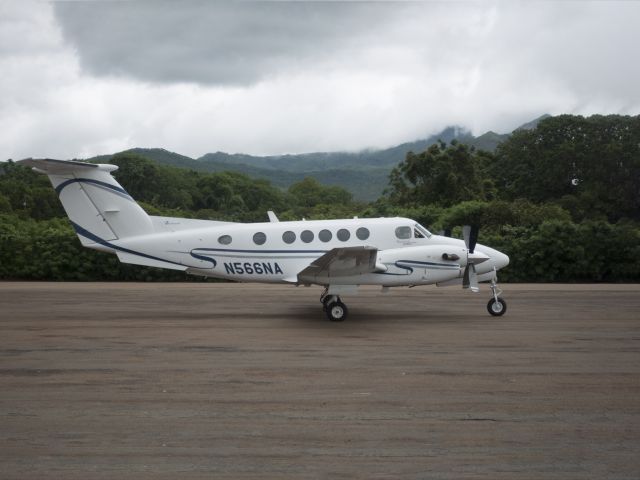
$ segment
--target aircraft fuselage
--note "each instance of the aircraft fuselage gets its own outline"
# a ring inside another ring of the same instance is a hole
[[[176,218],[172,225],[168,221],[162,226],[168,230],[121,241],[115,240],[106,245],[99,243],[94,247],[104,250],[113,249],[117,253],[119,248],[146,256],[161,260],[188,267],[186,271],[192,274],[246,282],[287,283],[306,283],[297,279],[297,274],[316,259],[335,248],[366,246],[376,248],[378,272],[340,278],[339,283],[349,284],[394,286],[432,284],[460,278],[467,262],[467,251],[462,240],[431,234],[410,218],[391,218],[277,222],[244,224],[216,222],[209,228],[182,229]],[[478,243],[475,255],[487,255],[487,259],[477,265],[476,270],[480,278],[508,264],[508,256]],[[445,260],[442,255],[457,256],[456,260]],[[325,285],[332,282],[328,277]]]

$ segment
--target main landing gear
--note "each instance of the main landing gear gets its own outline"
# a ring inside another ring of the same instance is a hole
[[[348,309],[341,299],[338,295],[328,293],[328,288],[326,288],[320,297],[320,302],[323,304],[323,308],[329,320],[337,322],[344,321],[348,315]],[[487,311],[493,316],[501,316],[505,314],[507,310],[507,302],[499,296],[503,293],[497,283],[497,278],[495,275],[490,285],[492,296],[487,305]]]
[[[494,316],[502,316],[506,312],[507,308],[507,304],[505,300],[498,296],[502,294],[502,290],[498,286],[496,276],[492,279],[490,287],[492,292],[492,297],[489,301],[487,305],[487,309],[490,314]]]
[[[320,298],[321,303],[323,304],[323,308],[329,320],[338,322],[343,321],[347,318],[348,314],[348,310],[346,305],[342,302],[339,296],[335,295],[329,295],[327,288],[323,293]]]

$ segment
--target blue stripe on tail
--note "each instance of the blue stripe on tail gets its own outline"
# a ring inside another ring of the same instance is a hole
[[[124,188],[110,184],[109,183],[93,179],[85,178],[75,178],[64,181],[55,188],[56,193],[59,195],[64,188],[71,184],[76,183],[87,183],[92,184],[96,186],[108,189],[129,200],[134,201],[133,199]]]

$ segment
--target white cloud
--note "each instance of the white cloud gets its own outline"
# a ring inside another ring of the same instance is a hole
[[[198,35],[168,29],[168,19],[176,13],[175,3],[167,14],[158,3],[158,17],[129,17],[123,26],[113,24],[119,13],[100,3],[102,27],[93,29],[88,20],[82,32],[68,31],[83,25],[72,4],[56,5],[39,2],[0,2],[0,158],[42,156],[65,158],[90,156],[137,146],[160,147],[195,157],[216,150],[262,154],[383,147],[435,134],[448,125],[459,124],[479,133],[491,129],[504,132],[543,113],[640,113],[640,65],[635,60],[635,48],[640,42],[640,4],[633,2],[489,3],[389,3],[332,9],[332,3],[312,11],[307,30],[299,26],[300,9],[281,10],[258,18],[245,9],[227,10],[227,35],[238,35],[238,26],[254,25],[255,32],[229,42],[227,54],[235,59],[229,72],[224,74],[224,62],[207,65],[210,53],[200,45]],[[182,11],[184,27],[195,12],[202,18],[193,21],[195,33],[206,31],[208,4],[199,3]],[[136,24],[153,40],[164,31],[165,40],[155,49],[152,41],[136,48],[137,35],[130,31],[122,42],[114,38]],[[79,4],[85,14],[98,7],[91,2]],[[145,14],[146,3],[129,4]],[[293,25],[272,36],[271,28]],[[136,61],[148,54],[153,55],[149,62]],[[215,43],[215,36],[207,36],[205,44]]]

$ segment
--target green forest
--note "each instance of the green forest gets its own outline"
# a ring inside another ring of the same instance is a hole
[[[414,218],[434,232],[447,231],[458,237],[464,223],[480,226],[479,241],[509,254],[512,263],[500,273],[500,281],[523,282],[636,282],[640,280],[640,116],[560,116],[544,118],[534,129],[515,131],[491,153],[460,142],[437,143],[422,151],[409,153],[391,172],[386,192],[373,203],[355,202],[351,193],[341,187],[323,185],[308,177],[284,190],[265,181],[234,172],[209,173],[162,165],[135,153],[121,153],[109,159],[120,168],[113,175],[149,214],[246,222],[267,221],[267,210],[274,210],[282,220],[399,216]],[[69,280],[203,281],[179,272],[120,264],[115,256],[82,248],[47,178],[11,161],[0,164],[0,280]]]

